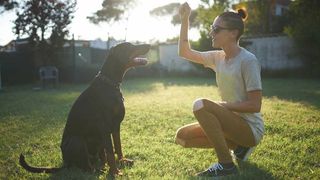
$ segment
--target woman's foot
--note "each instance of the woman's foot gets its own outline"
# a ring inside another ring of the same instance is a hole
[[[206,170],[197,174],[197,176],[208,177],[215,177],[231,175],[238,174],[238,170],[236,166],[232,163],[228,164],[229,165],[225,165],[218,163],[216,163],[214,164]]]

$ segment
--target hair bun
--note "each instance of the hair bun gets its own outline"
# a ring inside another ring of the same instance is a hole
[[[242,18],[243,22],[244,21],[247,19],[248,15],[247,11],[245,9],[241,8],[237,10],[238,15]]]

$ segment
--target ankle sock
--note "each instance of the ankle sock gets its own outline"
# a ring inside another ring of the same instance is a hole
[[[236,165],[232,162],[228,163],[218,163],[222,165],[224,169],[231,169]]]

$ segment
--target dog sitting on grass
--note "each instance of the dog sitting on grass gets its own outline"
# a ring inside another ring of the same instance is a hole
[[[125,158],[122,152],[120,134],[120,124],[124,118],[125,110],[122,94],[120,90],[120,85],[127,70],[136,66],[145,65],[147,62],[145,58],[138,57],[145,54],[150,50],[150,45],[146,44],[138,45],[134,45],[130,43],[123,43],[111,48],[104,64],[101,70],[86,90],[78,97],[70,110],[62,138],[61,147],[63,162],[63,166],[56,168],[34,167],[27,164],[24,157],[21,153],[19,161],[20,165],[28,171],[36,173],[54,173],[66,167],[76,167],[86,171],[95,172],[93,171],[100,170],[101,166],[96,167],[95,162],[100,161],[103,167],[107,161],[109,168],[109,174],[113,175],[122,175],[116,164],[116,153],[120,164],[133,165],[133,161]]]

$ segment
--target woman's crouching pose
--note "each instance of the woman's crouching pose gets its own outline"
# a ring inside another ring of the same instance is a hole
[[[200,176],[208,176],[212,177],[229,175],[238,173],[238,170],[233,161],[230,150],[232,150],[235,157],[239,160],[245,161],[248,157],[254,148],[260,141],[264,133],[264,124],[260,113],[262,97],[262,89],[260,73],[261,68],[259,62],[255,56],[245,49],[239,46],[239,41],[244,29],[244,25],[243,21],[246,17],[246,13],[243,9],[236,12],[225,12],[215,18],[210,34],[212,38],[212,47],[219,48],[223,50],[214,50],[205,52],[201,52],[191,49],[188,39],[189,18],[191,10],[188,4],[184,3],[180,8],[181,26],[179,45],[179,55],[184,58],[193,62],[201,64],[214,70],[216,74],[216,80],[222,101],[213,101],[206,99],[197,99],[193,105],[193,113],[198,122],[186,125],[178,129],[176,136],[176,143],[184,147],[210,148],[214,148],[219,161],[204,171],[197,174]]]

